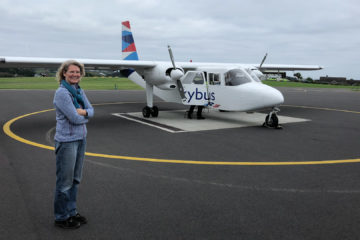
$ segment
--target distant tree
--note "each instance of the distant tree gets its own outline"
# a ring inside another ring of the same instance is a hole
[[[306,82],[311,83],[315,82],[314,81],[312,78],[308,77],[307,79],[306,77]]]
[[[85,72],[85,76],[88,77],[94,77],[95,75],[94,74],[89,72]]]
[[[5,78],[14,77],[14,74],[6,72],[1,72],[0,70],[0,78]]]
[[[35,71],[33,69],[29,69],[19,68],[17,70],[17,74],[20,76],[33,77],[35,75]]]
[[[301,80],[302,78],[303,80],[301,73],[297,72],[299,73],[294,73],[294,75],[292,76],[294,76]]]
[[[4,77],[7,76],[7,77],[11,76],[13,77],[18,76],[33,77],[35,75],[35,71],[33,69],[19,68],[0,68],[1,75]]]

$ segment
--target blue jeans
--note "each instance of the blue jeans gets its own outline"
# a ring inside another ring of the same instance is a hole
[[[81,180],[84,157],[86,145],[86,139],[81,140],[70,142],[59,142],[55,141],[56,167],[56,186],[55,193],[54,206],[55,220],[62,221],[77,214],[76,203],[78,187]]]

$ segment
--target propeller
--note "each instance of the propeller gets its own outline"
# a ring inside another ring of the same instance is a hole
[[[260,65],[259,68],[260,70],[262,66],[265,61],[268,54],[266,53],[262,60]]]
[[[171,61],[174,69],[176,69],[176,67],[173,55],[172,50],[170,46],[171,45],[168,45],[168,49]]]
[[[180,80],[181,77],[185,75],[184,74],[182,70],[178,68],[176,68],[175,62],[171,47],[168,44],[168,49],[171,61],[172,62],[173,68],[170,73],[170,76],[172,80],[176,81],[176,82],[180,96],[181,96],[182,100],[186,99],[183,86]]]

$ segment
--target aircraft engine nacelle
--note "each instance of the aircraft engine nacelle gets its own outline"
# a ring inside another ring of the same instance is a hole
[[[175,82],[173,80],[172,82],[159,85],[156,85],[157,87],[163,90],[169,90],[176,89],[176,87],[177,87]]]
[[[172,69],[174,68],[170,65],[158,65],[153,68],[144,70],[144,74],[145,80],[149,83],[158,87],[162,89],[167,90],[176,88],[176,84],[174,80],[174,76],[178,77],[178,74],[180,77],[179,71],[184,72],[184,70],[180,68]]]

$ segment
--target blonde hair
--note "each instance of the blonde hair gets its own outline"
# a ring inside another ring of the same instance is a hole
[[[59,68],[56,74],[56,79],[59,84],[61,83],[61,80],[65,79],[64,74],[65,73],[67,72],[70,65],[74,65],[80,68],[80,71],[81,77],[85,76],[85,70],[84,65],[80,63],[75,60],[70,60],[63,62]]]

